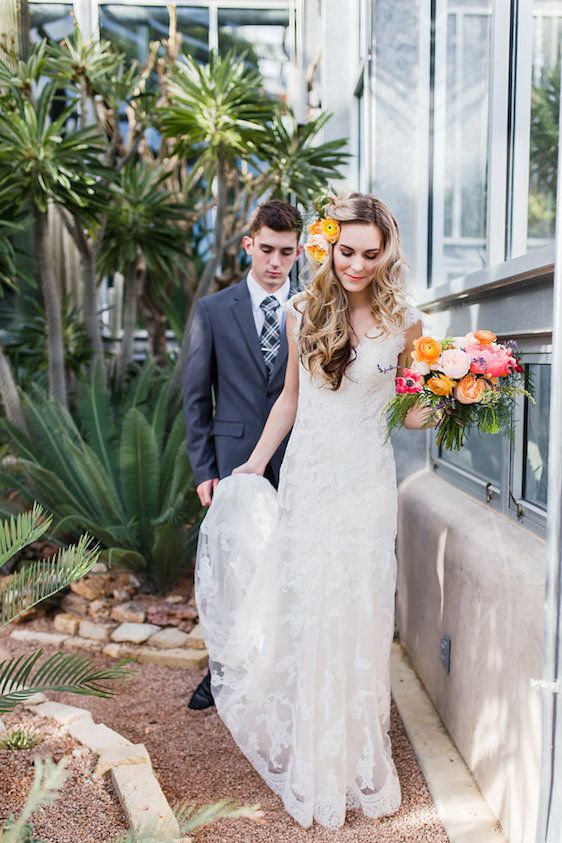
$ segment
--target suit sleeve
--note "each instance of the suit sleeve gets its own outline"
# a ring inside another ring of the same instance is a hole
[[[183,405],[185,424],[187,435],[187,449],[196,485],[206,480],[219,477],[212,434],[213,420],[213,403],[212,388],[215,366],[212,327],[204,299],[197,302],[190,333],[183,380]]]

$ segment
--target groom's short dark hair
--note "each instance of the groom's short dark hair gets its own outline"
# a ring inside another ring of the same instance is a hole
[[[303,229],[303,220],[298,210],[288,203],[281,200],[271,199],[261,204],[255,209],[250,218],[249,235],[252,237],[264,226],[278,232],[286,232],[293,231],[297,233],[297,241]]]

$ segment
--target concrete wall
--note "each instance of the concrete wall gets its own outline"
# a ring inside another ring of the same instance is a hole
[[[444,724],[472,772],[486,800],[497,815],[511,843],[530,843],[534,838],[538,802],[541,698],[538,692],[530,689],[529,679],[542,676],[544,579],[544,541],[426,470],[411,476],[401,483],[399,508],[397,621],[401,639]],[[451,637],[451,669],[448,675],[440,661],[440,639],[445,633]]]

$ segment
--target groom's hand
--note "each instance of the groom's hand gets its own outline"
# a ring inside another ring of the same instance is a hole
[[[218,484],[219,480],[217,477],[201,482],[196,488],[196,492],[199,498],[201,505],[208,508],[211,503],[213,494]]]

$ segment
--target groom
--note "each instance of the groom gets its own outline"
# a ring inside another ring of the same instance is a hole
[[[303,225],[299,212],[285,201],[269,200],[256,208],[250,220],[249,234],[243,238],[244,249],[252,260],[248,275],[235,285],[198,301],[195,309],[183,378],[184,416],[187,434],[187,447],[199,499],[203,506],[208,507],[220,478],[230,475],[235,467],[247,461],[260,436],[269,413],[283,387],[287,358],[287,342],[284,330],[284,304],[297,290],[290,287],[289,272],[302,250],[299,240]],[[187,704],[192,709],[202,709],[214,705],[208,672]],[[287,440],[285,440],[271,459],[264,476],[276,487]]]

